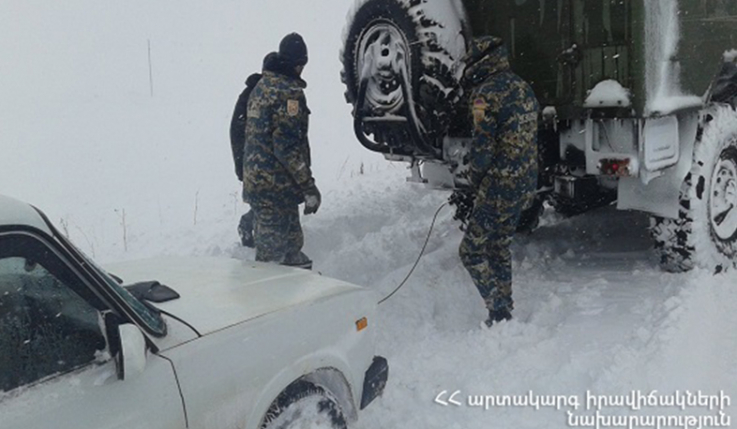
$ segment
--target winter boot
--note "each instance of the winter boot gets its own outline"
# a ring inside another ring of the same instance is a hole
[[[313,261],[302,252],[301,251],[295,255],[288,255],[282,264],[283,265],[311,270],[313,265]]]
[[[253,248],[255,246],[253,232],[253,215],[250,211],[241,217],[238,227],[238,233],[240,237],[242,245],[249,248]]]
[[[306,269],[307,270],[312,270],[313,266],[313,261],[311,260],[307,260],[307,261],[300,263],[294,263],[286,264],[288,263],[281,264],[287,266]]]
[[[510,310],[506,307],[502,307],[497,310],[490,309],[488,318],[484,322],[487,327],[490,327],[496,323],[511,320],[512,316]]]

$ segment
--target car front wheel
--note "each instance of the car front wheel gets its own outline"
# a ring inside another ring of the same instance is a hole
[[[274,402],[269,409],[262,424],[260,429],[347,429],[346,419],[338,402],[330,393],[321,387],[305,381],[297,381],[288,387]]]

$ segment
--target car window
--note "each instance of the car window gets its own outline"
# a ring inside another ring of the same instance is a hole
[[[43,244],[30,237],[0,238],[0,391],[8,391],[51,375],[67,372],[96,361],[107,345],[101,327],[98,310],[78,293],[87,289],[53,252],[49,251]]]

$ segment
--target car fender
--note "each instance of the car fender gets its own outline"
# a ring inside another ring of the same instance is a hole
[[[356,398],[360,399],[360,393],[358,389],[362,382],[362,373],[357,380],[356,375],[352,373],[345,357],[326,353],[321,353],[307,356],[290,366],[285,368],[273,377],[265,387],[257,402],[252,406],[248,416],[247,429],[256,429],[260,427],[267,412],[273,402],[288,386],[301,379],[311,382],[324,388],[334,395],[340,404],[345,416],[352,420],[357,420],[357,411]],[[355,365],[363,371],[367,366]]]

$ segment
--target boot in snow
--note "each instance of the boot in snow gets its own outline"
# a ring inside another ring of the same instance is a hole
[[[301,251],[295,255],[288,255],[282,264],[283,265],[311,270],[313,265],[313,261],[302,252]]]
[[[507,307],[503,307],[497,310],[489,309],[489,315],[485,322],[484,322],[487,327],[490,327],[495,324],[504,321],[512,320],[512,316],[510,311]]]
[[[255,246],[253,232],[253,212],[249,211],[241,217],[238,227],[238,233],[240,237],[242,245],[246,247],[252,248]]]

